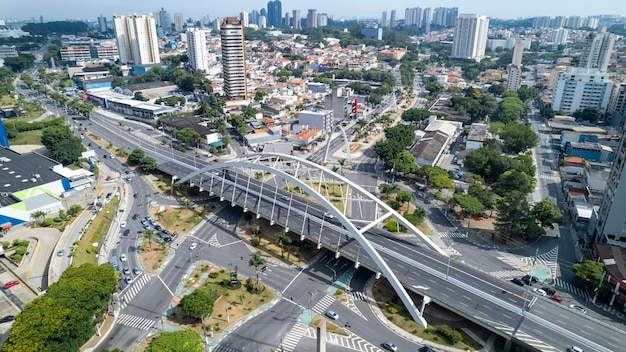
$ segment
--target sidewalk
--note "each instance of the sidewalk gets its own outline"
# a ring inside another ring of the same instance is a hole
[[[100,328],[100,337],[97,333],[80,348],[80,352],[88,352],[95,351],[100,343],[105,340],[110,332],[112,327],[115,325],[116,317],[108,315]]]

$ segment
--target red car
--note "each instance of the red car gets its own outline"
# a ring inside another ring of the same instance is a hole
[[[16,280],[12,281],[10,281],[5,284],[4,283],[3,289],[8,289],[19,284],[20,282]]]
[[[559,303],[562,303],[562,298],[560,296],[552,295],[548,297],[550,298],[548,299],[550,299]]]

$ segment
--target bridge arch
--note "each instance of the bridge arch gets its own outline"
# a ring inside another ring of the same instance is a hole
[[[344,129],[341,125],[337,125],[332,128],[329,136],[327,138],[327,142],[325,147],[324,156],[321,165],[325,165],[328,158],[328,155],[332,139],[332,135],[335,130],[339,129],[341,133],[344,144],[344,147],[346,151],[347,156],[347,160],[349,169],[352,169],[352,162],[349,141]]]
[[[386,277],[409,311],[413,319],[423,327],[427,327],[427,323],[418,310],[405,289],[393,272],[371,243],[362,235],[369,229],[391,216],[419,237],[433,249],[445,256],[447,254],[410,223],[386,204],[354,182],[319,165],[304,159],[288,155],[275,153],[262,153],[260,154],[253,154],[243,158],[218,163],[207,166],[181,178],[178,183],[185,182],[197,176],[209,171],[240,167],[260,170],[282,178],[296,185],[306,192],[317,201],[340,222],[349,233],[351,237],[357,240],[362,247]],[[358,230],[355,225],[327,199],[309,185],[297,178],[297,170],[294,176],[277,168],[261,163],[262,160],[286,160],[297,163],[296,170],[302,165],[330,175],[334,178],[349,185],[385,209],[387,213],[371,223]],[[292,195],[289,201],[291,206]]]

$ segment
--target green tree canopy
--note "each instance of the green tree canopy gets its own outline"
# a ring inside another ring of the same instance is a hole
[[[154,158],[147,156],[143,158],[142,159],[139,165],[140,169],[144,172],[151,172],[156,170],[158,166],[157,162]]]
[[[398,152],[397,156],[390,161],[397,171],[403,173],[415,173],[418,169],[418,165],[416,161],[414,156],[408,151],[403,151],[399,153]]]
[[[545,198],[540,201],[534,204],[532,208],[532,213],[541,226],[541,227],[546,228],[554,229],[554,223],[559,225],[563,224],[563,214],[560,210],[555,203],[546,198]]]
[[[173,332],[162,332],[151,342],[149,347],[146,350],[146,352],[203,352],[203,343],[201,337],[196,332],[189,330],[180,330]]]
[[[520,124],[513,122],[505,125],[505,126],[500,135],[504,143],[506,150],[512,153],[517,154],[525,151],[536,146],[540,140],[537,135],[531,128],[531,127],[524,124]]]
[[[216,297],[208,291],[203,289],[196,289],[190,294],[184,296],[180,301],[179,306],[185,315],[198,319],[202,319],[211,315],[212,314],[215,301]]]
[[[498,205],[498,211],[495,225],[495,229],[503,236],[509,236],[510,239],[516,236],[526,235],[529,222],[529,209],[525,194],[515,190],[505,194]]]
[[[72,134],[72,133],[67,126],[53,126],[45,128],[42,132],[42,136],[41,140],[43,145],[51,152],[53,159],[65,165],[71,164],[78,160],[85,149],[79,138]]]
[[[518,191],[527,194],[533,191],[535,183],[533,177],[526,174],[513,169],[514,170],[509,170],[500,175],[497,181],[492,186],[492,190],[497,194],[502,197],[503,197],[508,193],[512,191]]]
[[[129,155],[127,160],[129,164],[134,165],[138,165],[141,161],[144,158],[145,154],[143,150],[139,148],[135,148]]]
[[[410,108],[410,109],[403,111],[401,116],[402,120],[409,122],[418,122],[429,118],[431,114],[429,110],[425,109]]]
[[[506,124],[512,122],[514,122],[521,118],[522,114],[526,113],[527,106],[519,98],[515,97],[506,97],[501,100],[499,104],[498,109],[497,116],[498,120]]]
[[[194,146],[199,142],[201,138],[200,134],[196,132],[193,128],[189,127],[178,130],[176,133],[176,138],[177,138],[182,142],[189,146]]]

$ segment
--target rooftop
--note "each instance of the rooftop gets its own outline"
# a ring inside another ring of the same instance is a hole
[[[13,193],[28,189],[40,185],[63,179],[62,176],[52,171],[52,167],[59,164],[59,163],[40,154],[36,153],[32,153],[20,154],[10,149],[0,147],[0,192],[5,193]]]

